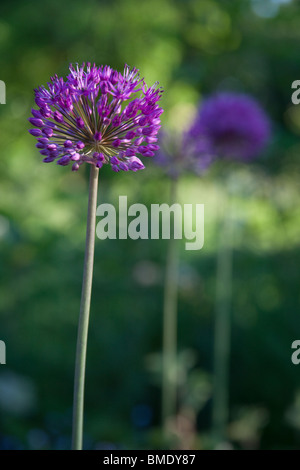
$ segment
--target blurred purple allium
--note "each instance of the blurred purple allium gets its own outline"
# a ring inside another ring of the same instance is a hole
[[[140,77],[137,69],[131,69],[126,65],[122,74],[108,66],[92,66],[88,62],[87,66],[70,65],[70,73],[65,80],[55,75],[48,84],[48,88],[42,86],[35,90],[35,101],[39,109],[32,109],[33,117],[28,120],[35,128],[28,131],[37,138],[36,146],[44,157],[43,161],[47,163],[55,161],[60,165],[65,166],[72,163],[72,170],[76,171],[85,162],[92,164],[100,168],[105,164],[110,164],[114,171],[136,171],[145,167],[136,154],[146,157],[154,156],[154,152],[159,149],[157,143],[157,134],[160,127],[160,116],[164,110],[156,103],[161,99],[162,89],[157,87],[157,83],[148,88],[144,81]]]
[[[270,136],[270,124],[269,119],[256,100],[244,94],[224,92],[213,95],[200,104],[195,118],[190,127],[181,135],[164,132],[160,133],[159,141],[160,149],[157,153],[154,160],[157,164],[165,167],[167,173],[172,177],[176,177],[187,170],[202,174],[216,159],[232,159],[247,162],[254,158],[262,151]]]
[[[205,137],[199,135],[197,139],[186,139],[186,136],[179,133],[173,133],[164,130],[160,132],[158,143],[160,148],[154,158],[154,162],[158,165],[164,167],[165,172],[172,178],[176,178],[186,171],[190,171],[199,174],[203,173],[210,165],[212,163],[213,157],[210,152],[210,148]]]
[[[263,149],[270,137],[270,122],[267,116],[256,100],[248,95],[237,93],[224,92],[213,95],[203,102],[191,127],[185,136],[185,140],[188,145],[192,142],[198,142],[200,135],[205,139],[208,152],[216,158],[228,158],[247,162],[258,155]]]

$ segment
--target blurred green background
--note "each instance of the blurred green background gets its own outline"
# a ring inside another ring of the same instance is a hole
[[[32,137],[27,132],[31,108],[34,104],[33,88],[46,83],[53,74],[66,76],[69,62],[91,61],[122,70],[125,62],[139,69],[149,85],[158,80],[165,90],[162,102],[165,112],[162,117],[163,124],[179,132],[192,120],[198,100],[217,90],[243,91],[256,97],[272,118],[273,139],[266,153],[249,166],[236,165],[232,170],[234,217],[231,368],[230,377],[230,421],[227,434],[228,448],[273,449],[300,448],[300,369],[291,362],[291,343],[300,337],[299,302],[300,222],[300,108],[291,104],[291,83],[300,78],[299,48],[300,34],[299,4],[295,1],[256,0],[137,0],[9,1],[2,0],[0,20],[0,79],[6,83],[6,104],[0,106],[0,336],[7,346],[7,365],[0,365],[0,449],[64,449],[70,446],[74,361],[84,250],[87,197],[87,167],[73,175],[69,168],[43,164]],[[160,410],[161,394],[160,377],[163,283],[167,240],[101,240],[97,239],[86,379],[85,447],[93,449],[136,448],[160,448],[162,444]],[[216,265],[222,217],[219,207],[227,191],[225,165],[217,165],[201,178],[187,175],[180,181],[179,202],[205,203],[205,245],[201,251],[189,252],[181,248],[179,294],[179,309],[180,407],[188,407],[194,414],[181,438],[193,435],[196,449],[211,448],[211,384],[213,376],[213,335],[216,283]],[[108,167],[100,171],[99,202],[118,203],[118,195],[127,195],[129,204],[137,202],[148,204],[168,202],[169,180],[148,160],[147,170],[133,174],[113,173]]]

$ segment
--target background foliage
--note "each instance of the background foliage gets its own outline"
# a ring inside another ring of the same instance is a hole
[[[298,54],[299,36],[299,6],[297,1],[253,0],[146,0],[27,1],[1,2],[0,33],[1,78],[7,85],[7,105],[0,105],[0,337],[7,345],[7,365],[0,366],[0,448],[69,448],[76,332],[80,297],[87,197],[87,173],[83,168],[75,175],[67,168],[42,164],[32,136],[27,133],[30,110],[33,105],[33,88],[46,83],[52,74],[65,76],[69,62],[90,61],[122,69],[125,63],[136,66],[149,84],[158,80],[165,90],[163,124],[178,132],[190,122],[198,102],[204,96],[217,90],[245,91],[258,98],[272,119],[273,140],[265,155],[248,167],[235,166],[230,170],[235,218],[233,299],[232,304],[233,324],[228,441],[236,448],[299,448],[300,440],[299,369],[291,363],[291,344],[300,334],[299,307],[300,216],[299,159],[300,108],[291,105],[291,83],[300,77]],[[166,241],[96,240],[94,288],[87,365],[85,443],[87,448],[156,448],[161,445],[159,364],[161,341],[163,281]],[[220,238],[221,202],[228,191],[228,168],[220,163],[201,178],[186,176],[180,183],[179,201],[205,203],[205,247],[200,252],[181,252],[179,314],[179,346],[182,371],[180,390],[182,403],[190,403],[197,416],[197,448],[211,447],[211,390],[216,259]],[[147,170],[134,174],[114,174],[108,169],[101,170],[99,202],[118,202],[118,195],[128,195],[128,202],[159,203],[168,201],[169,181],[148,161]]]

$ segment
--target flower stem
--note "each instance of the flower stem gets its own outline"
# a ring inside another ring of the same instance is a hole
[[[163,317],[163,352],[162,359],[163,363],[162,392],[162,417],[163,429],[165,437],[169,439],[168,423],[170,419],[175,417],[176,413],[177,389],[177,311],[178,286],[178,244],[175,238],[171,236],[168,246],[167,253],[164,294]],[[176,201],[177,185],[177,180],[172,179],[171,184],[171,188],[170,201],[171,205]]]
[[[225,197],[223,203],[223,212],[225,215],[221,232],[221,239],[219,248],[216,281],[215,327],[214,340],[214,376],[213,399],[213,435],[217,445],[221,443],[226,439],[226,428],[228,424],[229,410],[229,380],[230,358],[231,320],[231,304],[232,282],[232,239],[233,235],[232,210],[231,205]]]
[[[98,179],[99,169],[91,165],[90,173],[88,211],[87,220],[86,240],[84,265],[80,311],[78,330],[75,368],[74,391],[73,416],[72,450],[82,450],[83,420],[84,398],[85,369],[86,365],[86,355],[89,319],[92,284],[94,257],[95,235],[96,213],[97,199]]]

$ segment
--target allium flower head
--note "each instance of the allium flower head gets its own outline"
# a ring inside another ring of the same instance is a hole
[[[183,172],[193,172],[197,174],[203,173],[209,166],[212,162],[213,158],[211,154],[211,150],[205,137],[199,135],[198,138],[192,139],[186,139],[185,135],[180,134],[168,131],[161,131],[159,137],[158,141],[160,148],[156,154],[154,160],[156,164],[164,168],[165,172],[172,178],[178,178]]]
[[[257,102],[251,97],[244,94],[224,92],[212,96],[204,101],[197,114],[195,121],[186,135],[185,143],[198,142],[200,137],[204,138],[207,151],[216,158],[230,158],[238,160],[248,161],[256,156],[260,153],[270,137],[270,123],[265,113]]]
[[[122,74],[108,66],[93,66],[89,64],[74,67],[70,64],[70,73],[65,80],[55,75],[48,84],[47,88],[42,86],[35,90],[35,101],[39,109],[32,109],[33,117],[28,120],[35,128],[28,131],[37,138],[36,146],[44,157],[43,161],[48,163],[55,161],[60,165],[65,166],[72,163],[72,170],[76,171],[85,162],[92,164],[100,168],[105,164],[110,164],[114,171],[136,171],[145,167],[137,155],[150,158],[158,148],[157,141],[157,134],[160,127],[160,116],[164,110],[156,103],[161,99],[162,90],[155,84],[149,89],[140,77],[137,69],[131,69],[126,65]]]

